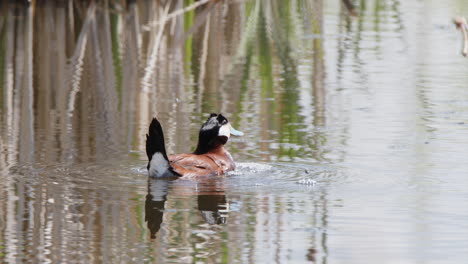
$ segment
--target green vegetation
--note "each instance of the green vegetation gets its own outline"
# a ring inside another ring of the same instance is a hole
[[[4,90],[5,82],[6,70],[5,66],[6,60],[6,30],[7,26],[6,25],[5,16],[1,17],[0,18],[0,109],[4,109]]]
[[[116,80],[116,86],[118,102],[118,109],[121,110],[122,98],[122,92],[123,78],[122,65],[120,54],[120,44],[118,28],[118,23],[120,16],[114,13],[110,13],[111,32],[112,44],[112,55]]]

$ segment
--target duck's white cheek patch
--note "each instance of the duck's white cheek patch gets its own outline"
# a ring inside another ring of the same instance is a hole
[[[225,137],[229,138],[231,133],[230,129],[230,125],[228,124],[221,126],[218,133],[218,136],[227,136]]]

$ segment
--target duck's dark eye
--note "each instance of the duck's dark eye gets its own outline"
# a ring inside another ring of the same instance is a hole
[[[229,122],[227,120],[223,115],[219,114],[221,115],[218,115],[217,119],[219,123],[219,124],[223,125]]]

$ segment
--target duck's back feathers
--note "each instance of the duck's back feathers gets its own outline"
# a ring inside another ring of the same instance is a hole
[[[174,170],[175,171],[184,176],[189,174],[192,175],[204,176],[213,175],[219,175],[223,174],[228,171],[235,169],[235,165],[233,160],[231,156],[224,148],[220,147],[217,151],[214,151],[199,155],[197,154],[184,154],[170,155],[169,158],[170,163]]]
[[[185,176],[200,176],[219,175],[223,173],[223,171],[212,159],[205,155],[187,154],[178,154],[169,156],[169,161],[175,172]]]

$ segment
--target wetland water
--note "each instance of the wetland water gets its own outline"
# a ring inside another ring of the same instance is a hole
[[[35,1],[35,7],[14,3],[0,5],[0,262],[67,263],[464,263],[468,257],[468,61],[460,55],[461,35],[450,22],[453,16],[468,13],[466,1],[372,0],[355,1],[360,17],[350,17],[341,2],[320,0],[222,1],[202,5],[175,17],[170,15],[195,1],[170,1],[170,7],[158,1],[106,1],[108,6],[80,1]],[[163,125],[169,154],[194,150],[199,127],[211,112],[222,112],[246,136],[232,139],[227,146],[239,166],[237,170],[221,177],[171,180],[148,179],[146,172],[145,135],[152,116],[157,116]]]

